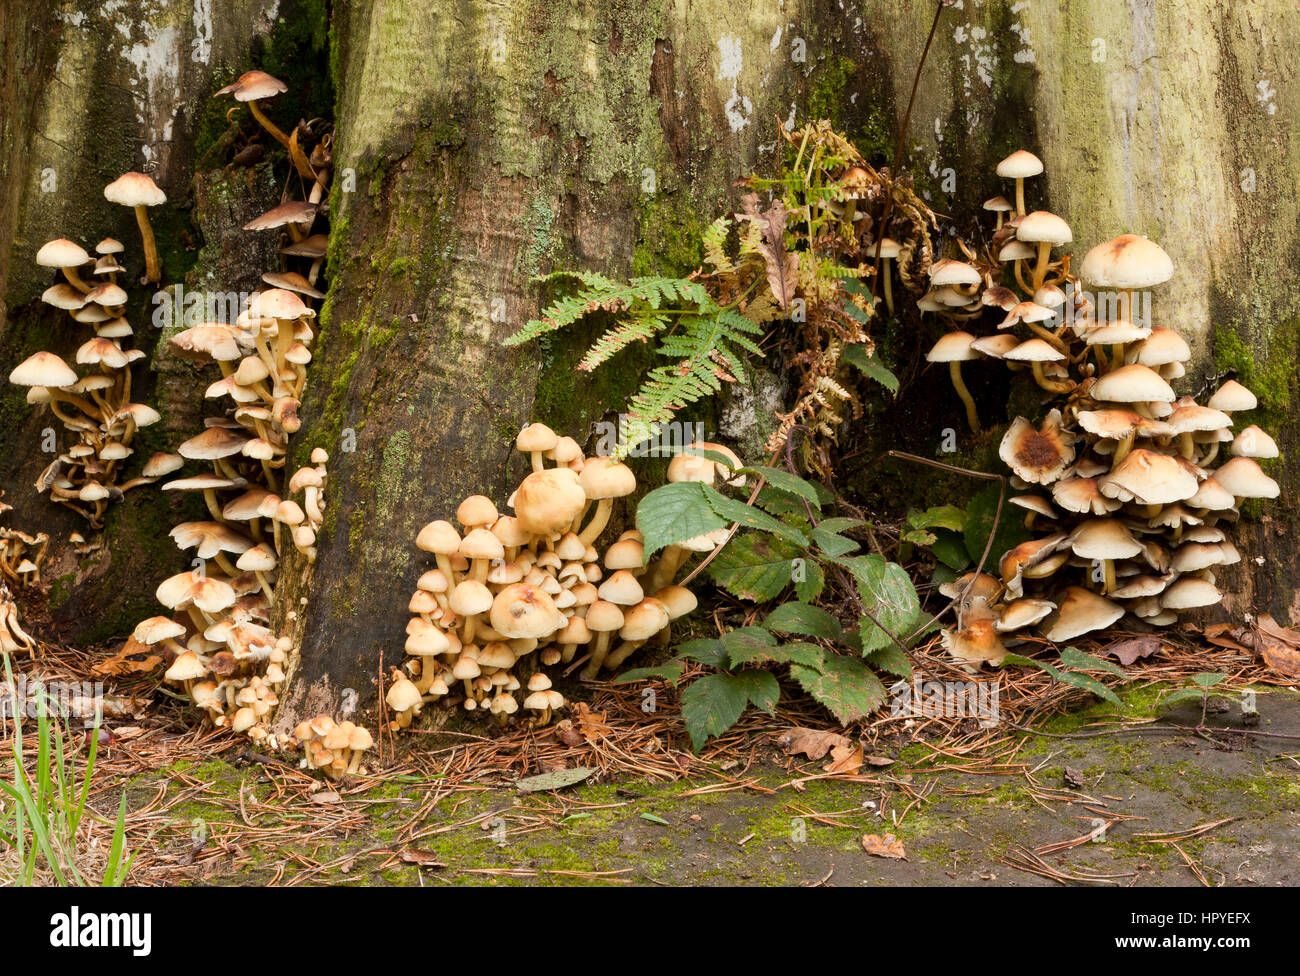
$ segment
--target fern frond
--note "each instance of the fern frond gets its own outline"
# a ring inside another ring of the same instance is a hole
[[[667,318],[661,315],[647,315],[643,317],[628,318],[602,335],[588,350],[576,368],[582,371],[591,371],[634,342],[647,342],[667,325]]]
[[[735,265],[727,255],[725,248],[727,239],[732,223],[729,217],[724,216],[716,219],[702,235],[702,240],[706,264],[712,267],[715,274],[726,274],[736,271]]]

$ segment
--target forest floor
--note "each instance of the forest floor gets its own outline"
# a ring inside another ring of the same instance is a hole
[[[565,788],[530,793],[517,768],[549,769],[541,741],[515,736],[510,748],[487,748],[489,771],[466,776],[457,767],[477,742],[458,744],[453,732],[402,737],[380,772],[340,784],[323,783],[294,767],[248,751],[225,736],[130,734],[118,742],[94,793],[106,813],[126,786],[131,840],[139,855],[131,881],[140,884],[264,885],[621,884],[666,885],[1053,885],[1300,885],[1300,694],[1286,688],[1258,686],[1259,725],[1246,729],[1237,705],[1205,714],[1195,702],[1156,712],[1161,686],[1134,683],[1121,691],[1124,709],[1103,703],[1053,716],[1032,733],[1001,734],[977,750],[896,736],[851,773],[824,773],[830,756],[813,762],[780,749],[782,717],[761,716],[712,757],[683,759],[681,777],[666,781],[663,766],[594,770],[587,781]]]

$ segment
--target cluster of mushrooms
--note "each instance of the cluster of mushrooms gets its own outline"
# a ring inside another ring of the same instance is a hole
[[[21,588],[40,583],[40,565],[48,549],[49,536],[42,532],[32,535],[15,528],[0,526],[0,581]],[[0,515],[10,511],[12,507],[0,498]]]
[[[297,724],[292,736],[304,749],[303,768],[323,771],[326,776],[336,780],[359,771],[362,754],[375,744],[368,730],[347,720],[336,723],[330,716],[322,714]]]
[[[162,419],[148,404],[132,402],[132,364],[145,356],[142,350],[123,347],[134,331],[124,314],[128,295],[117,279],[123,271],[124,245],[109,237],[96,244],[94,258],[79,244],[63,238],[47,241],[36,254],[37,265],[57,270],[61,277],[42,294],[44,303],[64,311],[95,333],[77,348],[74,362],[88,369],[83,377],[58,355],[43,350],[34,354],[10,372],[10,382],[28,388],[27,402],[46,405],[75,440],[42,471],[35,489],[84,516],[92,528],[101,528],[108,503],[120,499],[124,491],[156,481],[167,462],[160,454],[147,460],[140,475],[119,485],[120,473],[134,452],[131,443],[137,431]],[[149,280],[157,281],[157,255],[145,210],[167,199],[149,176],[131,171],[105,187],[106,198],[135,208],[144,238]]]
[[[514,514],[501,514],[491,500],[479,494],[465,499],[455,513],[460,529],[445,519],[428,523],[419,533],[415,544],[436,561],[420,578],[410,602],[405,650],[411,659],[395,673],[385,700],[394,713],[393,729],[406,728],[429,701],[459,702],[466,711],[486,711],[505,724],[521,707],[543,725],[566,702],[542,668],[585,663],[580,676],[588,681],[618,667],[652,638],[667,641],[671,623],[697,607],[695,596],[672,580],[688,554],[707,551],[719,545],[726,530],[670,547],[647,567],[641,533],[626,530],[601,553],[598,543],[611,518],[614,499],[632,495],[637,485],[631,469],[611,457],[585,457],[577,441],[536,422],[520,431],[515,446],[529,456],[532,469],[507,501]],[[679,455],[670,463],[669,480],[709,481],[732,475],[725,466],[699,456]],[[741,464],[726,447],[702,442],[692,446],[721,452]]]
[[[169,578],[157,590],[157,599],[175,615],[150,618],[137,627],[132,639],[175,654],[164,678],[182,686],[195,705],[209,712],[214,721],[260,741],[286,675],[292,644],[269,629],[278,570],[289,544],[314,562],[316,536],[324,517],[328,454],[322,447],[311,451],[311,462],[286,478],[289,435],[299,428],[297,405],[303,387],[314,312],[289,291],[274,288],[259,294],[237,324],[205,323],[180,332],[171,340],[181,355],[216,360],[224,377],[207,388],[208,399],[230,398],[229,408],[205,420],[205,430],[178,446],[179,459],[206,462],[211,470],[166,482],[163,491],[202,492],[210,518],[178,524],[169,533],[180,549],[194,552],[196,568]]]
[[[19,619],[18,608],[8,584],[4,580],[0,580],[0,654],[28,654],[36,648],[36,642],[23,628]]]
[[[936,312],[952,327],[927,354],[930,361],[947,363],[973,429],[979,428],[973,402],[961,379],[960,363],[980,358],[1002,359],[1012,370],[1028,366],[1048,408],[1041,425],[1017,416],[1000,443],[1000,457],[1013,471],[1014,504],[1025,511],[1025,526],[1042,534],[1002,555],[998,578],[965,576],[941,590],[960,599],[957,627],[942,634],[945,644],[958,660],[999,662],[1006,654],[1003,635],[1038,624],[1043,636],[1058,643],[1112,625],[1128,611],[1152,627],[1173,624],[1181,612],[1219,603],[1214,570],[1242,559],[1227,533],[1244,500],[1277,498],[1280,486],[1257,463],[1279,455],[1273,438],[1253,424],[1234,434],[1234,415],[1257,407],[1256,397],[1235,380],[1228,380],[1202,405],[1169,385],[1183,376],[1192,350],[1174,329],[1141,320],[1142,292],[1170,280],[1174,266],[1163,248],[1146,238],[1129,233],[1091,249],[1074,276],[1068,255],[1052,256],[1073,234],[1063,219],[1046,211],[1024,212],[1024,181],[1044,169],[1036,156],[1020,150],[999,164],[998,175],[1016,180],[1016,205],[999,196],[985,203],[998,222],[991,250],[980,256],[962,245],[968,260],[943,259],[931,267],[931,289],[921,301],[922,310]],[[1004,315],[993,334],[978,337],[965,329],[992,308]],[[1082,278],[1097,300],[1078,288]]]

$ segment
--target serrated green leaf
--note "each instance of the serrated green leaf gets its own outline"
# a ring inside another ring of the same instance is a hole
[[[978,562],[988,541],[998,507],[1000,485],[992,484],[976,494],[967,507],[967,517],[962,532],[965,547],[972,562]],[[1019,510],[1004,502],[989,557],[995,565],[1002,553],[1029,539],[1032,534],[1023,526],[1023,520],[1014,516]]]
[[[717,514],[704,493],[705,485],[697,482],[669,483],[648,493],[638,505],[636,515],[637,528],[642,534],[646,558],[662,548],[725,527],[728,523]]]
[[[819,670],[823,667],[824,652],[818,645],[802,642],[793,642],[768,646],[753,644],[737,647],[730,657],[733,666],[749,665],[788,664],[796,664]]]
[[[875,674],[862,662],[843,655],[827,655],[821,672],[799,665],[791,665],[790,676],[809,694],[825,707],[845,726],[866,717],[881,706],[885,700],[886,689]]]
[[[1009,652],[998,667],[1005,667],[1011,665],[1015,665],[1031,667],[1044,671],[1055,679],[1059,679],[1061,675],[1060,670],[1046,662]]]
[[[709,573],[716,583],[738,598],[754,602],[765,602],[773,599],[793,582],[799,588],[797,575],[802,575],[806,582],[821,571],[816,562],[806,558],[804,549],[779,538],[764,534],[753,533],[736,536],[709,565]],[[815,597],[800,591],[800,598],[806,601]]]
[[[1163,708],[1189,701],[1202,702],[1206,696],[1204,691],[1199,688],[1182,688],[1171,692],[1158,701],[1158,706]]]
[[[815,559],[797,558],[794,564],[794,579],[795,593],[799,600],[806,603],[810,603],[816,600],[821,594],[825,585],[825,574],[823,568]]]
[[[904,678],[912,678],[913,668],[910,660],[899,647],[891,642],[887,645],[873,651],[866,655],[865,659],[874,668]]]
[[[683,643],[674,647],[678,659],[692,660],[707,666],[721,668],[726,666],[727,656],[725,648],[719,639],[711,638],[702,638]]]
[[[681,712],[694,749],[698,752],[708,739],[722,734],[732,727],[751,703],[769,713],[773,712],[779,695],[779,684],[775,676],[766,671],[755,669],[734,674],[722,673],[705,676],[693,682],[681,695]]]
[[[612,683],[626,683],[643,680],[666,680],[675,686],[680,679],[684,669],[684,663],[679,660],[674,660],[656,667],[644,667],[631,669],[620,674],[613,679]]]
[[[914,511],[908,513],[907,520],[908,524],[918,528],[943,528],[958,532],[963,530],[967,517],[967,513],[955,505],[942,505],[932,507],[923,511]]]
[[[824,552],[830,556],[844,556],[860,548],[859,543],[818,526],[810,532],[810,539]]]
[[[761,510],[744,502],[723,495],[707,485],[697,484],[704,494],[714,513],[728,522],[734,522],[751,529],[768,532],[805,548],[808,544],[808,539],[803,533],[774,518]]]
[[[792,633],[838,641],[842,633],[842,628],[838,620],[827,611],[819,607],[800,602],[789,602],[781,605],[771,612],[762,625],[769,630],[784,633]]]
[[[734,667],[746,661],[757,652],[775,647],[778,639],[769,631],[759,626],[747,626],[733,629],[716,640],[724,650],[730,666]]]
[[[931,553],[945,566],[957,572],[961,572],[971,565],[972,561],[966,549],[965,543],[960,535],[944,530],[936,530],[934,534],[935,540],[930,547]]]
[[[936,541],[936,535],[923,529],[913,529],[904,529],[900,534],[900,540],[915,545],[926,547],[933,545]]]
[[[901,641],[915,624],[920,608],[919,600],[910,577],[902,567],[876,554],[846,557],[834,561],[850,570],[853,575],[866,609],[875,617],[875,622],[864,615],[860,625],[864,651],[872,651],[892,642],[891,633]]]
[[[760,465],[751,465],[738,469],[743,473],[761,475],[770,486],[778,490],[808,501],[814,508],[820,508],[822,503],[815,485],[783,469]]]
[[[1123,679],[1128,677],[1121,667],[1114,662],[1101,659],[1081,651],[1072,646],[1063,649],[1060,654],[1063,666],[1085,670],[1101,670]]]
[[[523,792],[541,792],[562,789],[575,785],[587,779],[595,773],[597,769],[585,767],[574,767],[524,778],[518,781],[517,788]]]
[[[874,355],[868,358],[864,344],[854,344],[846,347],[843,352],[841,358],[857,368],[867,376],[881,385],[891,392],[896,394],[899,388],[899,379]],[[845,303],[847,308],[850,303]]]
[[[1192,681],[1199,686],[1203,688],[1208,688],[1225,680],[1227,675],[1220,673],[1198,673],[1192,677]]]
[[[868,524],[865,520],[847,517],[831,517],[820,521],[819,528],[829,532],[839,534],[854,528],[862,527]]]
[[[1095,678],[1083,672],[1076,671],[1060,672],[1059,680],[1063,683],[1092,693],[1122,708],[1125,707],[1123,702],[1116,694]]]

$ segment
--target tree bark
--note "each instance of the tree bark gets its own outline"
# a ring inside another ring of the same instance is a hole
[[[483,491],[500,503],[519,473],[509,443],[521,423],[540,418],[580,438],[637,383],[633,370],[573,375],[573,343],[507,350],[499,341],[537,312],[542,298],[528,278],[558,267],[591,267],[618,274],[687,270],[698,257],[698,231],[732,204],[735,177],[776,163],[776,124],[829,116],[878,162],[889,162],[933,9],[929,4],[871,0],[847,9],[829,0],[741,5],[715,0],[610,4],[425,0],[353,0],[330,11],[329,45],[297,44],[295,89],[332,82],[337,133],[328,295],[295,451],[330,450],[329,511],[313,573],[297,573],[290,626],[301,643],[302,661],[285,713],[333,709],[347,687],[368,702],[381,667],[401,660],[407,597],[423,564],[412,542],[421,523],[450,514],[461,496]],[[1227,579],[1231,606],[1296,619],[1295,436],[1289,417],[1300,331],[1300,303],[1288,274],[1298,257],[1300,150],[1291,131],[1300,101],[1292,59],[1300,24],[1263,2],[991,1],[946,9],[917,98],[903,162],[933,205],[967,235],[985,198],[1004,191],[991,169],[1010,149],[1038,152],[1048,169],[1028,195],[1073,224],[1076,254],[1127,230],[1157,238],[1174,258],[1176,276],[1157,296],[1154,317],[1187,335],[1205,377],[1232,368],[1262,396],[1258,420],[1280,440],[1283,498],[1244,526],[1243,552],[1269,554],[1266,566],[1247,560]],[[181,259],[183,237],[220,236],[220,221],[197,227],[184,208],[193,164],[211,141],[210,92],[229,76],[261,63],[305,19],[322,18],[323,3],[228,0],[166,8],[131,0],[109,21],[95,4],[61,14],[37,0],[12,0],[1,9],[0,288],[5,314],[0,369],[51,341],[63,353],[73,338],[33,303],[50,278],[31,267],[31,254],[48,235],[134,240],[129,215],[104,203],[99,188],[123,171],[146,164],[175,201],[172,267],[219,283],[235,273],[215,256]],[[64,552],[63,571],[100,581],[75,603],[78,617],[118,622],[122,593],[146,601],[153,583],[184,565],[183,555],[141,540],[168,512],[154,493],[133,494],[110,525],[110,565],[79,566]],[[6,389],[0,433],[0,482],[17,508],[9,522],[73,527],[27,488],[41,461],[30,450],[44,422]],[[911,401],[913,445],[937,454],[940,431],[960,418]],[[181,411],[183,372],[153,399]],[[55,168],[61,192],[41,193],[41,173]],[[919,347],[929,334],[892,343]]]

